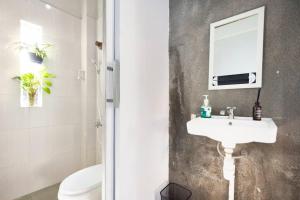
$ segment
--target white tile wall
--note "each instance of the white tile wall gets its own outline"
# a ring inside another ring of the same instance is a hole
[[[4,95],[0,95],[0,130],[22,129],[30,128],[29,127],[29,109],[24,108],[26,109],[20,107],[19,97],[16,95],[6,95],[2,94]],[[11,77],[5,77],[8,79]]]
[[[76,16],[79,17],[81,16],[81,4],[82,0],[51,0],[46,0],[44,1],[59,7],[71,13],[71,14]]]
[[[77,80],[77,73],[81,66],[81,21],[79,17],[74,17],[54,8],[50,10],[46,10],[43,3],[38,0],[0,0],[0,75],[0,162],[0,200],[11,200],[61,181],[68,175],[81,168],[82,124],[81,89],[81,82]],[[11,78],[19,73],[19,61],[18,52],[11,48],[11,43],[19,41],[20,23],[21,19],[43,26],[43,41],[55,44],[49,53],[49,58],[47,62],[50,71],[56,74],[57,78],[53,80],[52,95],[44,95],[42,108],[21,108],[19,100],[19,84],[11,79]],[[96,156],[96,131],[95,127],[96,105],[96,80],[95,67],[90,64],[87,74],[87,100],[87,122],[86,155],[87,165],[95,164]],[[89,39],[88,52],[90,57],[96,60],[94,41],[96,37],[95,24],[92,19],[89,25]],[[79,13],[77,8],[74,4],[70,11]]]

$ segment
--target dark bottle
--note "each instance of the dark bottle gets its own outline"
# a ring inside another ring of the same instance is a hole
[[[253,108],[253,120],[260,121],[261,121],[262,117],[262,108],[259,102],[255,102],[255,104]]]

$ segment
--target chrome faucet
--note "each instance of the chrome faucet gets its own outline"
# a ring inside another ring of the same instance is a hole
[[[235,111],[236,107],[228,107],[226,108],[228,115],[228,119],[234,119],[234,109]]]

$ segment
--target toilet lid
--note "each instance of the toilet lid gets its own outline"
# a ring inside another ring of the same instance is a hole
[[[66,195],[75,195],[85,193],[101,185],[102,179],[102,174],[103,172],[102,165],[96,165],[81,170],[76,172],[73,174],[67,177],[61,184],[59,189],[59,193]]]

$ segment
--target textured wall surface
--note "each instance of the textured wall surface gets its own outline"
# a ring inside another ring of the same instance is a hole
[[[263,144],[253,143],[245,145],[237,145],[236,154],[243,150],[248,151],[248,157],[236,161],[236,199],[241,200],[300,200],[300,78],[300,0],[294,0],[194,0],[170,0],[170,7],[170,140],[170,181],[176,182],[190,188],[193,192],[193,200],[223,200],[227,199],[228,182],[222,176],[222,161],[216,150],[216,142],[204,137],[187,135],[186,125],[191,113],[197,112],[202,102],[202,94],[209,94],[213,108],[214,114],[218,114],[220,110],[228,106],[237,106],[236,115],[243,116],[251,116],[251,111],[256,97],[257,89],[249,89],[208,91],[209,39],[209,24],[216,21],[262,6],[266,4],[263,74],[263,86],[261,98],[264,117],[272,117],[279,127],[277,140],[276,144]]]

